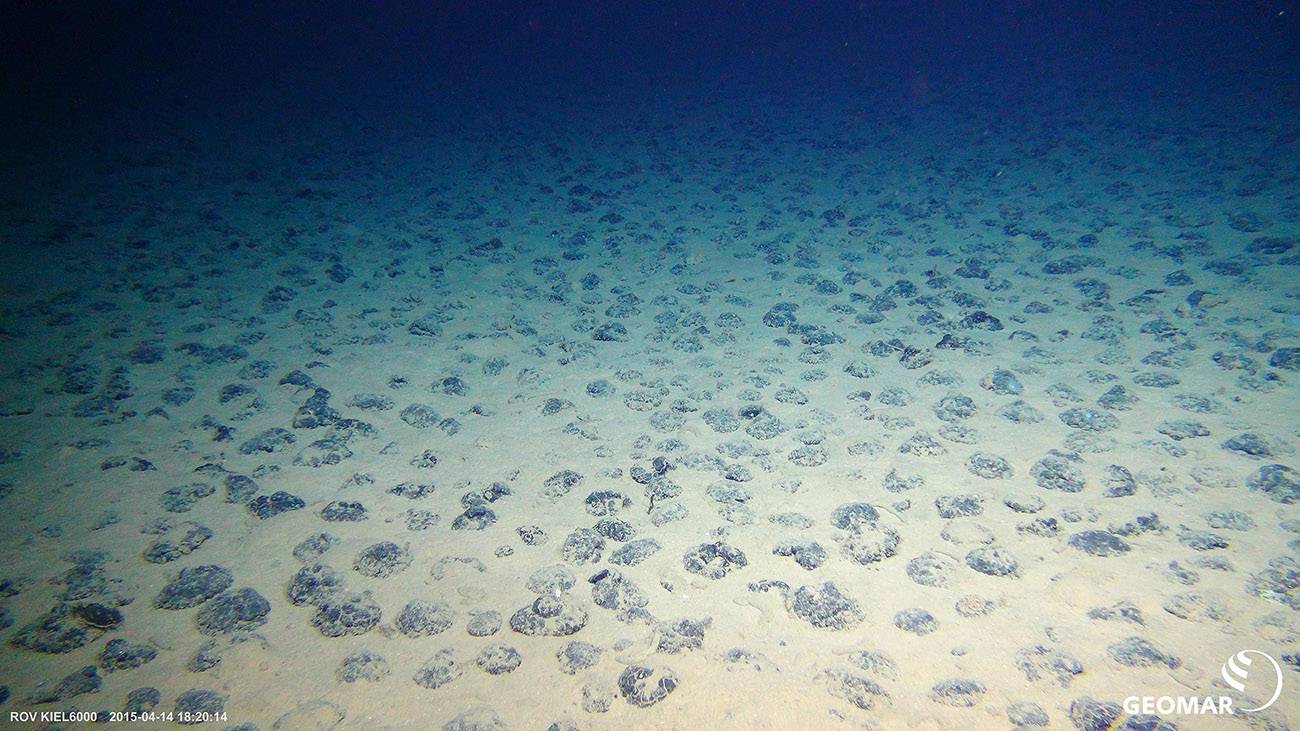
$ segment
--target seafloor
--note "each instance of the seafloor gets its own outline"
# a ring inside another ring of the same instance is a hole
[[[642,91],[619,98],[526,98],[507,108],[451,96],[417,112],[357,107],[258,120],[255,110],[146,109],[4,153],[0,576],[0,710],[225,712],[210,728],[1078,728],[1155,728],[1120,705],[1126,696],[1229,695],[1242,707],[1268,690],[1228,690],[1220,666],[1237,650],[1261,650],[1282,663],[1285,692],[1267,712],[1234,718],[1166,716],[1162,728],[1284,728],[1300,719],[1300,482],[1296,470],[1300,366],[1300,125],[1269,87],[1213,98],[1152,85],[1122,89],[927,87],[822,96]]]

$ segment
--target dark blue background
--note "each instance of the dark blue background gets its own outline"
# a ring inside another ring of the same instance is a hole
[[[1001,85],[1030,84],[1039,79],[1069,77],[1072,82],[1123,83],[1128,78],[1192,86],[1228,86],[1243,75],[1267,78],[1280,95],[1295,95],[1300,71],[1300,12],[1293,2],[1254,0],[1211,2],[951,2],[715,2],[668,0],[653,2],[183,2],[29,2],[5,2],[4,38],[5,104],[13,121],[97,114],[139,106],[162,108],[249,105],[269,112],[278,105],[361,103],[419,104],[427,93],[481,94],[503,100],[522,93],[593,88],[633,93],[652,84],[753,84],[774,89],[820,85],[833,90],[892,83],[928,85],[947,77],[985,76]]]

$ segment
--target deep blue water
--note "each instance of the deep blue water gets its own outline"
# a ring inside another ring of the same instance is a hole
[[[244,3],[238,4],[8,3],[4,50],[6,110],[22,119],[38,114],[93,115],[131,110],[142,123],[152,115],[225,108],[264,116],[315,103],[321,112],[376,105],[388,109],[420,109],[444,94],[476,96],[480,104],[507,106],[530,92],[610,92],[637,97],[653,96],[666,85],[681,92],[747,84],[785,92],[807,90],[848,96],[864,88],[894,85],[929,87],[949,79],[973,79],[997,96],[1014,87],[1031,95],[1040,83],[1176,88],[1192,94],[1230,91],[1250,82],[1268,84],[1278,104],[1294,101],[1300,55],[1296,14],[1287,2],[1098,3],[1018,2],[961,3],[925,0],[918,2],[765,3],[761,2],[561,3]]]

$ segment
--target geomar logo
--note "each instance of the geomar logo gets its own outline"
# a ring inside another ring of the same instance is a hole
[[[1244,712],[1254,712],[1266,709],[1272,705],[1279,697],[1282,689],[1283,675],[1279,664],[1269,654],[1256,650],[1243,650],[1230,657],[1222,666],[1221,677],[1228,685],[1239,692],[1245,692],[1245,683],[1249,676],[1252,663],[1252,655],[1256,655],[1268,661],[1274,672],[1274,691],[1267,702],[1255,708],[1240,708]]]
[[[1228,686],[1240,693],[1245,694],[1247,681],[1251,676],[1253,656],[1263,657],[1272,669],[1272,693],[1267,702],[1252,708],[1234,708],[1234,698],[1226,695],[1210,696],[1130,696],[1124,699],[1123,705],[1124,711],[1131,714],[1226,715],[1263,711],[1275,703],[1280,696],[1283,680],[1281,668],[1277,661],[1267,654],[1257,650],[1243,650],[1229,657],[1221,668],[1221,677]],[[1251,683],[1255,692],[1270,687],[1265,677],[1255,677]],[[1262,663],[1256,670],[1264,668]]]

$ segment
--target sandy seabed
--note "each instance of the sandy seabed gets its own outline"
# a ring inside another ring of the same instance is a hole
[[[231,728],[1286,728],[1300,718],[1300,486],[1296,460],[1300,330],[1296,123],[1265,107],[1230,104],[1240,120],[1174,97],[1133,104],[1122,92],[1097,92],[1068,113],[1052,98],[1018,106],[956,91],[947,100],[698,98],[628,104],[601,117],[554,99],[538,111],[322,121],[255,136],[220,118],[142,138],[106,139],[5,189],[0,524],[0,711],[100,711]],[[1260,650],[1280,663],[1284,690],[1268,711],[1227,717],[1126,712],[1128,696],[1230,696],[1237,708],[1259,704],[1275,687],[1272,670],[1255,661],[1244,693],[1227,687],[1220,669],[1238,650]]]

